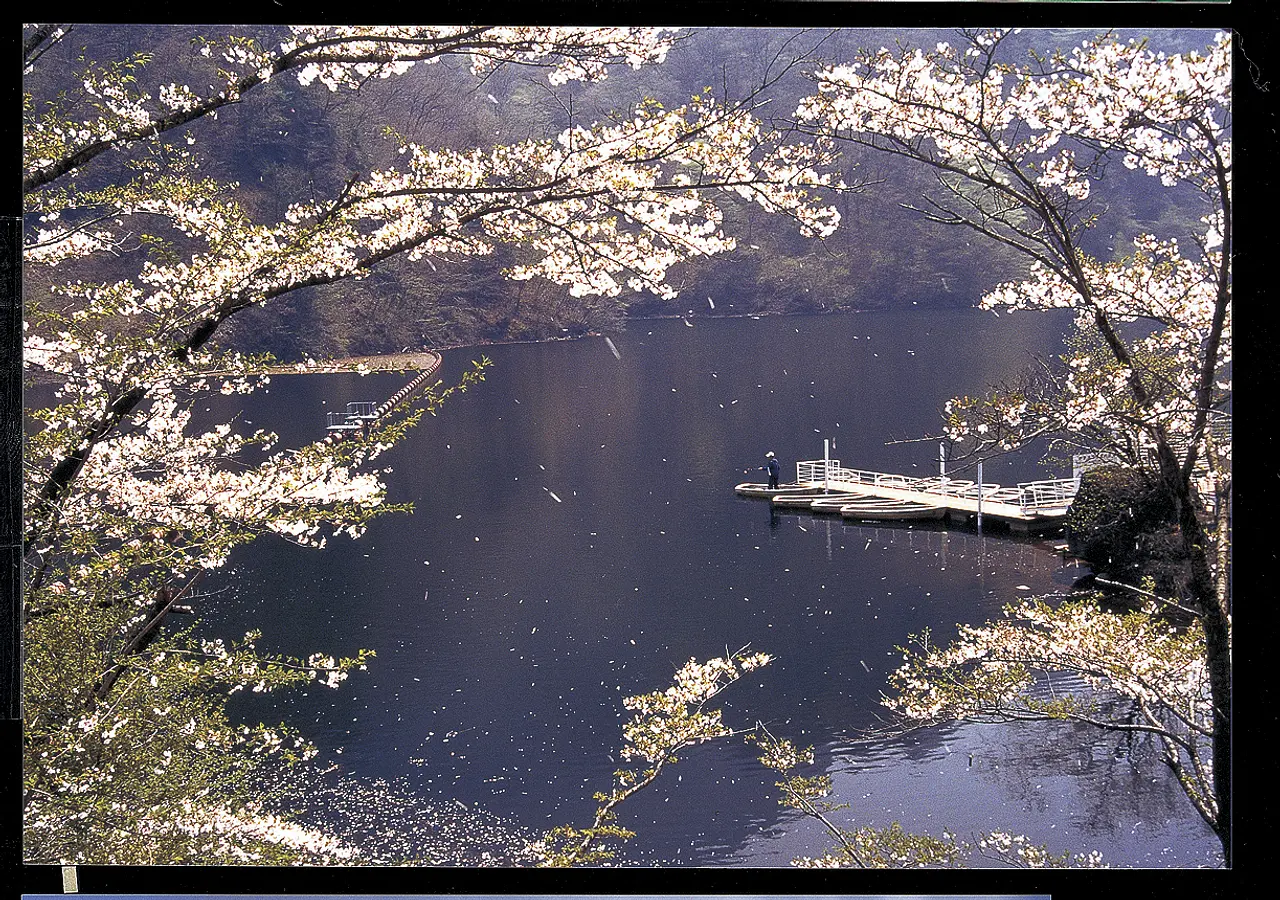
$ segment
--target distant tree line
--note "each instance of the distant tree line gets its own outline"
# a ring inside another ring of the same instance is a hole
[[[904,162],[846,146],[840,166],[847,181],[893,188],[844,194],[836,199],[843,226],[826,239],[802,237],[751,203],[724,200],[725,231],[738,239],[737,252],[678,263],[668,280],[681,292],[675,301],[628,292],[616,297],[573,297],[567,287],[540,279],[512,282],[501,273],[517,262],[511,249],[484,256],[394,261],[363,280],[298,291],[265,309],[246,309],[219,335],[223,344],[250,353],[271,353],[284,360],[391,352],[403,349],[545,339],[624,329],[628,317],[757,315],[921,307],[969,307],[993,284],[1025,275],[1026,261],[1005,248],[975,241],[973,235],[928,221],[902,204],[930,192],[934,175]],[[217,139],[231,151],[207,160],[206,175],[240,183],[242,203],[256,215],[274,218],[297,196],[323,196],[353,174],[394,160],[395,134],[428,146],[457,149],[552,135],[572,123],[606,120],[648,97],[672,107],[707,87],[726,96],[741,96],[767,76],[767,66],[788,54],[808,53],[811,64],[770,86],[767,112],[781,128],[812,85],[804,72],[887,39],[885,33],[856,29],[798,32],[787,29],[716,28],[690,33],[674,45],[662,67],[619,72],[607,80],[552,88],[534,72],[499,66],[478,83],[463,61],[448,59],[393,79],[369,80],[355,92],[300,91],[283,79],[267,84],[220,114]],[[1195,226],[1176,193],[1154,189],[1149,180],[1116,165],[1100,183],[1107,189],[1106,221],[1091,234],[1090,252],[1105,257],[1126,251],[1135,235],[1151,231],[1191,234]],[[163,26],[95,28],[92,41],[97,54],[148,51],[153,79],[171,59],[180,59],[187,32]],[[901,37],[923,47],[956,37],[947,29],[918,29]],[[1065,46],[1092,33],[1070,29],[1035,33]],[[40,76],[55,79],[74,69],[69,60],[66,68],[43,67]],[[1161,35],[1177,51],[1182,38],[1175,32]]]

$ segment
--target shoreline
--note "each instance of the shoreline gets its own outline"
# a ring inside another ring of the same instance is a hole
[[[312,367],[302,362],[286,362],[264,367],[259,373],[270,376],[358,372],[362,366],[369,372],[404,372],[426,369],[433,356],[437,357],[449,350],[477,350],[486,347],[545,343],[609,337],[603,332],[589,331],[581,334],[528,339],[495,340],[444,345],[433,349],[347,356],[328,360],[316,360]],[[878,309],[830,309],[814,311],[759,313],[736,313],[692,316],[679,314],[659,315],[626,320],[627,324],[649,321],[691,320],[758,319],[780,317],[799,317],[871,314],[883,311]],[[52,383],[58,380],[59,375],[24,366],[24,376],[42,382]],[[192,372],[192,377],[224,377],[235,373],[222,370]]]
[[[604,338],[610,336],[602,332],[589,331],[571,336],[555,336],[531,339],[492,340],[469,343],[446,344],[428,350],[408,351],[345,357],[317,363],[315,367],[299,370],[300,363],[286,363],[268,368],[265,374],[294,374],[351,372],[362,362],[372,371],[405,371],[417,368],[411,361],[433,353],[440,354],[450,350],[475,350],[493,346],[507,346],[581,340],[591,338]],[[767,313],[737,313],[709,316],[692,316],[676,314],[652,316],[626,320],[628,324],[650,321],[691,320],[715,321],[727,319],[759,319],[779,317],[828,316],[881,312],[875,309],[860,310],[831,310]]]

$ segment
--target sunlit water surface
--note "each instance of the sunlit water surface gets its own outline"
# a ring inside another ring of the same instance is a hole
[[[600,339],[447,351],[441,376],[448,384],[482,352],[495,362],[485,381],[429,418],[390,454],[389,501],[415,503],[413,515],[383,517],[359,541],[333,540],[321,553],[267,538],[237,552],[205,609],[202,631],[231,637],[255,626],[273,653],[377,651],[376,660],[338,689],[248,698],[237,706],[245,715],[300,727],[334,768],[301,790],[326,797],[311,814],[370,835],[385,854],[420,853],[447,863],[503,862],[500,846],[561,823],[585,825],[619,760],[624,696],[661,688],[682,663],[749,645],[778,659],[722,696],[727,721],[737,727],[765,721],[774,734],[815,746],[848,822],[960,834],[999,828],[1027,834],[1058,852],[1100,850],[1115,865],[1182,866],[1213,864],[1215,842],[1146,747],[1066,726],[962,726],[868,746],[853,741],[883,713],[878,701],[907,637],[928,627],[945,640],[959,622],[982,622],[1019,595],[1065,590],[1084,571],[1053,549],[1060,535],[1025,538],[967,527],[881,526],[771,511],[768,504],[735,496],[734,483],[762,479],[763,454],[772,449],[793,478],[795,460],[821,458],[825,438],[843,465],[923,476],[937,472],[937,442],[910,440],[937,431],[944,401],[1002,380],[1060,343],[1062,317],[933,311],[788,318],[638,322],[608,343]],[[696,748],[621,811],[622,823],[638,832],[620,859],[630,864],[772,866],[826,847],[820,829],[778,807],[774,773],[760,767],[750,745],[733,740]],[[383,400],[408,380],[403,374],[280,376],[242,412],[247,427],[267,427],[293,447],[322,435],[326,412],[353,400]],[[1026,454],[986,464],[985,481],[1009,482],[1069,474],[1069,466]],[[447,848],[469,840],[477,845],[463,854]]]

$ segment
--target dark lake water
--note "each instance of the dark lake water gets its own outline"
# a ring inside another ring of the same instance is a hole
[[[240,707],[246,715],[289,722],[310,737],[343,779],[378,781],[423,802],[466,805],[527,829],[586,823],[619,760],[624,696],[664,687],[678,666],[748,644],[779,659],[722,695],[729,724],[768,723],[773,733],[816,745],[819,767],[835,776],[836,799],[853,805],[844,821],[960,833],[1011,828],[1059,850],[1101,850],[1112,865],[1185,866],[1213,863],[1215,842],[1146,748],[1066,727],[963,726],[867,747],[852,740],[874,723],[898,645],[927,626],[946,639],[960,622],[981,622],[1022,593],[1062,590],[1083,572],[1052,549],[1057,536],[1019,537],[964,528],[876,527],[806,514],[782,515],[731,490],[773,450],[791,479],[795,460],[822,458],[824,438],[845,466],[923,475],[936,473],[937,443],[892,443],[937,431],[943,402],[1011,375],[1037,354],[1057,349],[1064,318],[932,311],[818,317],[638,322],[613,339],[619,359],[602,339],[447,351],[441,377],[448,383],[482,352],[494,361],[487,380],[425,421],[391,456],[390,501],[413,501],[415,514],[380,518],[360,541],[335,540],[321,553],[267,538],[238,552],[205,612],[203,630],[231,637],[257,626],[271,652],[300,654],[376,649],[378,658],[339,689],[252,699]],[[779,865],[826,847],[819,831],[778,807],[773,774],[759,766],[749,745],[730,740],[690,750],[659,782],[621,808],[621,822],[637,831],[623,862],[668,865]],[[325,412],[353,400],[383,400],[409,376],[278,376],[243,415],[295,445],[322,435]],[[1007,482],[1070,474],[1069,463],[1047,468],[1033,452],[986,465],[985,481]],[[412,827],[388,813],[378,828]]]

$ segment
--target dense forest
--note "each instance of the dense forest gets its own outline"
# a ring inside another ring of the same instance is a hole
[[[365,279],[301,290],[268,306],[244,310],[219,337],[223,345],[288,361],[511,341],[539,340],[621,330],[629,317],[751,315],[869,310],[906,306],[971,306],[986,289],[1026,274],[1027,259],[969,232],[934,224],[906,206],[929,190],[936,175],[906,161],[845,147],[841,163],[849,189],[836,197],[842,225],[830,239],[806,238],[756,205],[723,197],[727,232],[738,241],[736,252],[680,264],[670,280],[681,292],[674,301],[628,291],[618,298],[572,297],[567,288],[541,279],[514,281],[503,277],[519,251],[388,263]],[[687,32],[662,65],[637,71],[619,68],[603,81],[552,88],[536,71],[501,66],[478,84],[461,61],[448,58],[393,79],[370,80],[357,91],[302,90],[294,79],[276,79],[192,131],[217,128],[216,154],[206,152],[199,165],[206,176],[239,184],[238,201],[262,220],[280,219],[292,198],[330,195],[352,176],[389,161],[395,152],[394,134],[434,147],[466,149],[547,137],[572,124],[609,121],[649,99],[670,107],[705,89],[730,100],[763,90],[772,126],[786,132],[798,99],[813,88],[806,72],[848,58],[858,49],[891,43],[927,47],[957,37],[946,29],[801,31],[790,29],[717,28]],[[1103,259],[1124,253],[1137,233],[1189,234],[1196,224],[1175,195],[1142,174],[1118,166],[1104,174],[1097,200],[1099,246],[1087,248]],[[153,84],[186,78],[183,71],[158,71],[199,53],[192,31],[184,27],[84,26],[56,51],[66,55],[66,66],[43,66],[36,80],[78,70],[77,56],[122,59],[139,52],[151,57],[138,80]],[[1093,36],[1080,28],[1031,32],[1011,42],[1015,53],[1045,52]],[[1202,45],[1204,32],[1163,31],[1161,49],[1180,51]],[[41,285],[28,279],[28,299],[38,298]],[[32,85],[48,96],[56,85]]]

